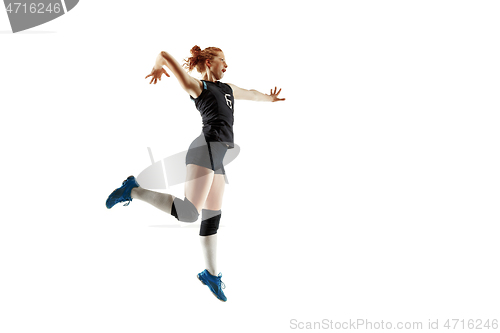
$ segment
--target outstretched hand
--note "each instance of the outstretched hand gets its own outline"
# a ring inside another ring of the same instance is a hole
[[[271,88],[270,95],[272,99],[271,102],[282,101],[286,100],[284,99],[286,98],[278,98],[279,93],[281,92],[281,87],[279,91],[277,91],[277,87],[275,87],[274,94],[272,89]]]
[[[161,75],[164,74],[168,77],[170,77],[170,76],[164,68],[162,67],[158,69],[155,69],[154,66],[150,74],[144,78],[152,77],[150,84],[154,82],[155,85],[159,79],[161,82]]]

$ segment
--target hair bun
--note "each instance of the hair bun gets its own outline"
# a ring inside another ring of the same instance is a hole
[[[201,53],[202,50],[201,49],[198,45],[195,45],[191,50],[191,54],[196,57],[197,56]]]
[[[193,46],[190,51],[192,56],[184,60],[185,62],[182,67],[186,68],[189,72],[196,68],[199,73],[205,73],[205,61],[208,59],[212,60],[213,58],[217,56],[217,52],[221,52],[222,50],[218,48],[214,47],[208,47],[203,50],[197,45]]]

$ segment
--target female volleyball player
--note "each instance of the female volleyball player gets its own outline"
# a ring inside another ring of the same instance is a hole
[[[286,100],[278,97],[281,90],[271,90],[269,95],[253,90],[242,89],[234,85],[220,82],[228,66],[221,48],[209,47],[203,50],[195,45],[191,50],[191,57],[185,60],[184,66],[187,71],[167,52],[162,52],[157,56],[155,64],[150,74],[145,77],[151,77],[150,83],[156,84],[163,74],[170,77],[163,66],[167,67],[175,76],[183,89],[188,93],[202,116],[203,126],[201,135],[192,142],[186,155],[187,175],[185,186],[185,198],[181,199],[169,194],[156,192],[141,188],[133,176],[128,177],[107,199],[106,205],[109,209],[118,203],[127,201],[126,206],[134,199],[142,200],[173,216],[182,222],[196,222],[201,212],[202,218],[200,236],[206,269],[197,276],[203,284],[207,285],[214,295],[223,302],[227,300],[222,290],[225,287],[221,280],[221,273],[217,275],[216,260],[217,233],[221,216],[222,200],[226,181],[223,160],[227,150],[234,147],[233,128],[234,99],[275,102]],[[201,81],[188,74],[195,68],[204,77]]]

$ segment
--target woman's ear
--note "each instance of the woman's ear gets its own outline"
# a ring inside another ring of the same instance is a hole
[[[205,63],[206,67],[210,68],[210,59],[206,59]]]

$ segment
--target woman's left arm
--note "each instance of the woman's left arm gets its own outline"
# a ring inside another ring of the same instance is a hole
[[[269,102],[284,101],[286,98],[277,98],[281,90],[277,91],[277,87],[275,87],[274,92],[271,88],[270,94],[264,94],[258,91],[254,90],[249,90],[243,89],[238,87],[233,84],[227,84],[233,89],[233,95],[235,99],[247,100],[258,101],[265,101]]]

